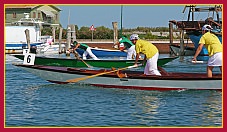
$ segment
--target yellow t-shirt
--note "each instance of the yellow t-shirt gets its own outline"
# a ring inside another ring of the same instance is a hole
[[[153,57],[157,52],[159,52],[155,45],[154,45],[148,41],[139,39],[139,41],[138,39],[135,45],[136,54],[137,53],[142,53],[146,55],[147,59],[149,59]]]
[[[208,51],[209,56],[211,56],[216,53],[218,52],[222,52],[222,45],[220,41],[216,35],[212,33],[208,32],[203,35],[202,36],[199,42],[199,44],[204,44],[205,47]]]

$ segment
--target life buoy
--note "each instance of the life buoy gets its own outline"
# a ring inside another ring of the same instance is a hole
[[[120,50],[124,50],[124,43],[120,43],[119,48]]]

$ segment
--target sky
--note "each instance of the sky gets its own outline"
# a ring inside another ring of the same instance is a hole
[[[121,19],[122,21],[122,27],[127,29],[131,28],[144,27],[168,27],[169,21],[170,20],[179,20],[177,21],[185,20],[187,19],[187,15],[188,11],[187,9],[183,14],[184,5],[123,5],[122,12],[121,11],[121,5],[101,5],[103,6],[97,5],[58,5],[58,7],[62,10],[60,14],[60,21],[64,29],[65,28],[66,28],[68,24],[74,24],[81,28],[82,26],[89,27],[92,25],[96,26],[94,27],[102,26],[113,29],[112,22],[118,22],[118,27],[120,30],[121,26]],[[200,13],[194,18],[198,18],[205,14]],[[122,20],[121,17],[121,12],[122,14]],[[207,12],[205,15],[207,16]]]

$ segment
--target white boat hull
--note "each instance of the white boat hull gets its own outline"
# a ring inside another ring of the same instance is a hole
[[[198,78],[196,79],[179,79],[181,80],[175,79],[163,79],[165,80],[159,79],[140,79],[126,78],[110,77],[102,76],[99,76],[79,81],[78,83],[86,84],[103,87],[112,88],[136,89],[149,90],[177,90],[192,89],[217,90],[221,90],[222,88],[222,79],[218,80],[219,79],[213,79],[215,80],[207,79],[209,80],[203,79],[199,80]],[[86,75],[77,74],[72,72],[67,72],[66,68],[62,67],[51,69],[34,68],[28,67],[24,67],[22,66],[23,69],[48,81],[56,83],[69,83],[66,81],[70,79],[86,77]]]
[[[60,45],[52,44],[51,45],[47,43],[48,44],[43,44],[39,46],[37,46],[37,53],[42,54],[55,54],[59,53],[59,46]],[[60,52],[64,52],[65,50],[65,45],[63,44],[61,44],[61,51]]]

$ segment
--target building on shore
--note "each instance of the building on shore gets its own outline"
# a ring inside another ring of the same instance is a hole
[[[17,25],[19,20],[25,17],[25,15],[29,15],[29,18],[33,19],[37,21],[41,21],[43,22],[40,26],[42,27],[40,28],[47,27],[59,27],[60,25],[60,13],[61,9],[53,5],[14,5],[8,4],[10,5],[5,5],[5,24],[6,26]]]

